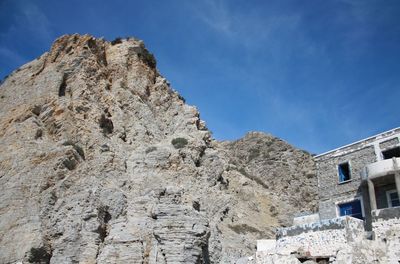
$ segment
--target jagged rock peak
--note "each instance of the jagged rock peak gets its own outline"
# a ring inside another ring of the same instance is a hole
[[[155,60],[141,41],[129,38],[110,42],[87,35],[64,35],[55,41],[50,51],[12,73],[0,87],[0,223],[0,263],[142,263],[230,263],[254,252],[256,239],[274,237],[275,228],[289,223],[292,216],[298,212],[315,210],[316,184],[313,161],[310,155],[268,135],[253,133],[235,142],[215,142],[195,107],[185,104],[183,99],[157,71]]]
[[[122,45],[135,52],[143,62],[154,68],[156,67],[156,62],[154,57],[146,48],[143,41],[128,37],[129,38],[118,38],[110,42],[105,40],[102,38],[99,39],[89,35],[84,35],[74,34],[72,35],[63,35],[54,42],[49,53],[48,59],[53,62],[57,61],[57,59],[62,60],[63,57],[67,55],[81,55],[89,51],[98,58],[99,63],[107,65],[106,54],[106,50],[109,46]]]

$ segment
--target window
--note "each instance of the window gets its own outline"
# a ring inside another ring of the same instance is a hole
[[[391,190],[386,192],[387,196],[388,204],[389,207],[393,207],[400,206],[400,203],[398,194],[397,190]]]
[[[339,215],[342,216],[351,216],[359,219],[363,219],[362,211],[361,206],[361,201],[357,199],[346,203],[343,203],[338,205],[339,209]]]
[[[350,167],[348,162],[340,164],[338,166],[339,182],[343,182],[351,180],[350,179]]]
[[[383,151],[382,152],[383,159],[390,159],[394,157],[400,157],[400,147],[396,147],[394,148],[393,148]]]

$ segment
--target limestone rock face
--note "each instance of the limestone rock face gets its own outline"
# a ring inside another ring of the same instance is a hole
[[[316,176],[314,166],[314,162],[307,152],[294,148],[287,143],[273,136],[258,132],[252,132],[247,134],[244,138],[234,142],[222,142],[223,149],[227,150],[226,155],[230,157],[229,161],[233,168],[249,179],[254,181],[263,187],[265,192],[269,193],[272,198],[269,211],[271,216],[276,217],[280,226],[291,226],[293,215],[304,213],[317,210],[318,204],[316,197]]]
[[[237,142],[218,142],[212,139],[196,108],[186,105],[183,99],[157,71],[155,59],[140,40],[127,39],[110,42],[85,35],[66,35],[56,40],[50,51],[12,73],[0,87],[0,263],[152,263],[230,263],[255,251],[256,238],[272,238],[276,227],[290,224],[291,217],[298,212],[315,210],[316,180],[311,156],[274,137],[260,133],[251,133]]]

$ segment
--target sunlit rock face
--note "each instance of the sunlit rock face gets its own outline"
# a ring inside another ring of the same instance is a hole
[[[12,73],[3,83],[0,90],[0,263],[12,263],[22,261],[29,263],[229,263],[254,252],[257,238],[273,238],[275,227],[290,225],[290,218],[298,212],[314,211],[316,206],[316,180],[311,156],[272,136],[260,133],[250,133],[237,142],[218,142],[212,139],[196,108],[185,104],[183,99],[157,71],[155,59],[140,40],[132,39],[118,39],[112,42],[86,35],[65,35],[55,41],[50,51]]]

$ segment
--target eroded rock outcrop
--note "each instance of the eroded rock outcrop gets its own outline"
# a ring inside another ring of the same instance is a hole
[[[291,217],[298,212],[315,210],[316,184],[313,162],[311,156],[274,137],[260,133],[251,133],[237,142],[220,142],[214,141],[196,109],[185,104],[183,99],[157,71],[155,59],[141,41],[133,39],[116,40],[112,43],[86,35],[66,35],[56,40],[50,51],[12,73],[0,87],[0,263],[14,263],[20,261],[31,263],[229,263],[255,251],[255,239],[273,237],[275,227],[290,224]]]

